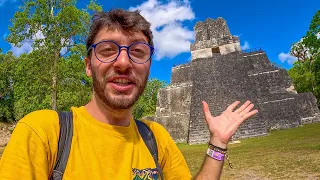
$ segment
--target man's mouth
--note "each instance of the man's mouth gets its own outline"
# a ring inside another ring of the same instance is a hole
[[[112,88],[117,91],[123,91],[121,92],[128,91],[129,91],[133,89],[135,84],[134,81],[129,78],[125,77],[115,77],[111,79],[110,80],[109,82]]]
[[[129,85],[134,83],[129,80],[130,79],[121,78],[117,78],[112,81],[112,82],[120,86],[126,86]]]

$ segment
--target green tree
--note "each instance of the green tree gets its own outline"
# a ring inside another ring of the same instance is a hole
[[[65,111],[69,111],[71,106],[80,106],[86,103],[90,100],[92,92],[92,82],[91,78],[87,77],[85,71],[85,64],[82,58],[86,53],[86,45],[79,45],[71,48],[68,56],[66,56],[64,61],[62,61],[61,65],[58,71],[59,76],[58,76],[60,80],[58,84],[58,109]]]
[[[24,2],[24,4],[17,13],[16,12],[12,20],[12,26],[8,28],[11,32],[7,39],[11,43],[17,46],[21,45],[22,42],[29,40],[33,41],[32,47],[35,52],[30,55],[27,55],[21,58],[21,61],[27,59],[30,66],[35,65],[41,65],[41,68],[33,66],[34,70],[29,72],[34,76],[32,80],[38,79],[37,80],[40,84],[40,79],[44,79],[45,92],[43,90],[31,89],[35,94],[39,93],[50,93],[51,102],[50,103],[52,109],[57,111],[58,87],[59,81],[67,81],[64,79],[59,79],[64,72],[58,71],[66,69],[75,73],[80,70],[76,68],[61,68],[66,65],[66,61],[70,60],[61,56],[61,52],[64,48],[63,54],[73,53],[68,47],[77,46],[83,44],[89,28],[90,20],[90,12],[97,10],[101,10],[103,9],[92,0],[86,9],[77,9],[75,0],[59,0],[55,1],[49,0],[29,0]],[[20,98],[30,99],[29,94],[25,94],[25,97],[22,92],[19,92]],[[51,85],[50,90],[46,85],[50,78]],[[29,77],[26,74],[24,78],[28,82]],[[39,73],[34,74],[34,71],[38,71]],[[24,61],[22,64],[26,64]]]
[[[292,79],[296,89],[299,93],[302,92],[311,92],[315,95],[318,100],[318,106],[320,106],[320,9],[313,17],[309,29],[306,34],[302,39],[302,40],[294,44],[291,49],[291,55],[296,56],[298,61],[294,63],[293,67],[289,70],[289,74]]]
[[[320,54],[320,15],[320,10],[318,10],[315,15],[314,15],[308,30],[307,33],[303,39],[303,43],[308,50],[309,51],[311,60],[316,59]]]
[[[315,80],[314,73],[310,70],[309,63],[298,61],[296,62],[295,62],[293,67],[289,70],[289,74],[292,79],[295,86],[295,88],[299,93],[304,92],[313,92],[314,90],[314,84]]]
[[[154,115],[156,110],[157,98],[158,92],[160,88],[164,88],[166,85],[166,83],[157,79],[153,78],[152,78],[150,79],[149,79],[145,89],[142,96],[139,98],[138,102],[134,105],[133,114],[133,115],[135,119],[139,119],[142,117],[147,116]]]
[[[303,62],[307,61],[309,56],[310,56],[309,53],[308,49],[307,49],[303,43],[302,39],[301,41],[298,42],[292,45],[290,52],[291,55],[297,58],[298,61],[302,61]]]
[[[85,76],[85,64],[82,59],[86,54],[85,39],[89,29],[90,19],[94,11],[100,11],[103,9],[92,0],[85,10],[76,8],[76,1],[70,0],[60,0],[56,1],[44,0],[27,0],[24,4],[15,14],[12,20],[12,26],[9,28],[11,32],[6,40],[18,47],[27,40],[32,42],[33,51],[29,54],[23,54],[15,60],[14,64],[10,63],[10,68],[14,69],[11,74],[11,79],[14,99],[13,103],[14,115],[14,119],[19,119],[28,113],[38,109],[69,110],[71,106],[78,106],[82,105],[90,99],[91,89],[91,80]]]
[[[15,59],[15,58],[12,53],[3,54],[1,48],[0,50],[0,121],[13,121],[14,119],[14,103],[13,82],[13,76],[14,70],[13,72],[12,66],[14,65]]]

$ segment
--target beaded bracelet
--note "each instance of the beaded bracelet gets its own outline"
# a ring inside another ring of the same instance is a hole
[[[226,151],[221,151],[220,149],[209,147],[211,150],[218,152],[222,154],[226,154],[228,152]]]
[[[226,152],[227,150],[227,148],[222,148],[214,145],[209,142],[208,145],[210,149],[217,149],[223,152]]]
[[[223,160],[222,158],[223,161],[225,157],[226,158],[231,169],[232,167],[233,169],[233,166],[231,162],[229,160],[229,156],[227,152],[227,148],[222,148],[214,145],[209,142],[208,145],[207,155],[213,158],[214,159],[221,161],[219,157],[217,158],[214,157],[219,156],[223,156]],[[216,156],[213,155],[216,154]]]

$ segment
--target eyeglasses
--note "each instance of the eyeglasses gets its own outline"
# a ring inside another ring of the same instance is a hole
[[[145,63],[149,60],[150,60],[152,55],[154,51],[154,48],[148,44],[143,42],[136,42],[128,46],[121,46],[116,43],[117,42],[111,41],[102,41],[92,45],[88,48],[87,52],[88,56],[90,54],[90,50],[94,49],[94,51],[96,58],[100,61],[104,63],[110,63],[116,60],[119,56],[122,48],[126,48],[129,59],[136,63],[141,64]]]

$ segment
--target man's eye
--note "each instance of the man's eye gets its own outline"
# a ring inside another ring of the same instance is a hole
[[[101,51],[112,51],[115,50],[110,47],[106,47],[106,48],[101,49]]]
[[[131,52],[136,53],[144,53],[143,49],[139,49],[135,48],[137,49],[132,49]]]
[[[105,48],[101,48],[99,51],[99,53],[104,54],[116,53],[117,51],[117,49],[116,48],[108,47],[103,47]]]

